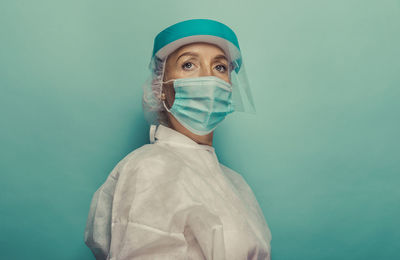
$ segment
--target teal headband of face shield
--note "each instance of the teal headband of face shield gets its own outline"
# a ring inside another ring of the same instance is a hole
[[[207,42],[211,42],[217,45],[230,55],[232,60],[235,64],[235,71],[239,72],[242,61],[238,40],[234,32],[229,27],[224,24],[214,20],[204,19],[192,19],[177,23],[165,29],[158,34],[155,39],[152,55],[152,60],[156,56],[163,58],[169,55],[173,51],[185,44],[193,42],[197,42],[202,39]]]

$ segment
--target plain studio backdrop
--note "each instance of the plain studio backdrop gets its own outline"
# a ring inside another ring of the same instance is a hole
[[[257,111],[255,115],[236,113],[228,117],[215,132],[214,146],[221,162],[242,174],[254,191],[272,231],[272,260],[295,259],[400,259],[400,140],[400,0],[368,1],[364,0],[184,1],[81,1],[32,1],[2,0],[0,4],[0,174],[0,259],[31,259],[86,260],[95,259],[84,243],[84,231],[92,195],[104,181],[117,162],[130,152],[148,142],[148,127],[143,117],[141,105],[142,85],[149,73],[148,69],[154,36],[162,29],[179,21],[194,18],[216,19],[230,26],[238,36]]]

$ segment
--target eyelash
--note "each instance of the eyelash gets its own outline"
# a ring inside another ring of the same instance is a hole
[[[226,72],[227,70],[226,66],[221,64],[220,64],[215,67],[219,66],[223,67],[223,72]]]
[[[186,69],[185,66],[185,65],[190,64],[194,65],[192,64],[194,63],[189,62],[185,62],[184,64],[183,62],[182,69],[186,70],[184,69]]]
[[[186,70],[186,65],[188,64],[192,64],[193,66],[193,63],[191,62],[185,62],[184,64],[183,62],[182,69]],[[223,67],[223,72],[222,73],[226,72],[227,69],[225,65],[219,64],[215,67],[219,66]]]

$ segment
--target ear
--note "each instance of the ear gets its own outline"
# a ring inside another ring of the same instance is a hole
[[[163,90],[161,96],[161,100],[164,100],[168,109],[170,109],[172,106],[174,102],[175,96],[175,90],[173,86],[173,82],[168,83],[164,84],[163,85]]]

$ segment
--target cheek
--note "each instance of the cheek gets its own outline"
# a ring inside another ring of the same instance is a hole
[[[218,75],[219,78],[229,83],[231,83],[230,78],[228,74],[223,74],[221,75],[222,74]]]
[[[178,65],[167,62],[164,74],[164,80],[167,80],[181,78],[181,70],[180,70]]]
[[[184,72],[186,72],[182,69],[181,69],[179,64],[173,64],[175,65],[170,65],[166,68],[165,77],[168,79],[174,79],[181,78],[185,76]]]
[[[196,77],[200,76],[199,70],[193,69],[194,70],[189,70],[177,69],[174,74],[175,76],[175,78],[183,78],[192,77]]]
[[[230,83],[230,79],[229,75],[226,75],[224,79],[225,81]]]

